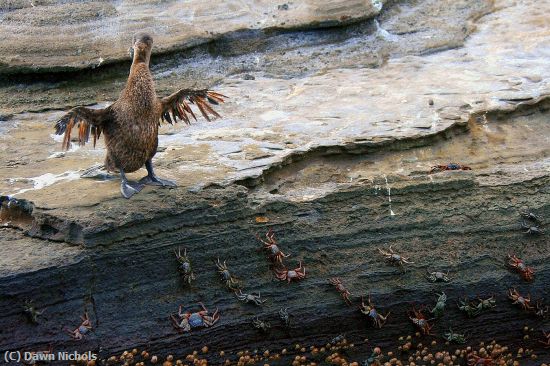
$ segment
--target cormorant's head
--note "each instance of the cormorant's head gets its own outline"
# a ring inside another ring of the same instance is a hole
[[[149,62],[151,52],[153,43],[153,38],[149,34],[145,33],[137,33],[133,38],[133,45],[130,50],[132,58],[134,62]]]

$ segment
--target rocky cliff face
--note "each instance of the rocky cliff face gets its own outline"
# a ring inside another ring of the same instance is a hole
[[[95,42],[93,36],[76,32],[63,42],[42,42],[31,67],[18,61],[17,42],[7,42],[5,74],[0,91],[5,100],[0,125],[0,211],[2,256],[0,260],[0,350],[93,350],[105,358],[135,347],[163,357],[171,353],[180,358],[208,344],[211,364],[237,360],[241,350],[290,350],[282,359],[264,362],[287,364],[305,347],[320,346],[342,333],[356,347],[340,350],[348,360],[365,360],[376,345],[405,361],[416,354],[402,350],[409,334],[414,345],[435,343],[428,352],[450,349],[440,337],[450,329],[468,335],[468,346],[497,339],[523,364],[550,362],[550,355],[540,342],[550,326],[548,315],[522,311],[507,298],[509,288],[550,305],[550,275],[548,234],[525,234],[521,213],[529,210],[541,218],[527,222],[547,232],[550,213],[548,97],[550,90],[548,5],[538,2],[455,2],[433,1],[357,3],[345,2],[270,5],[257,2],[232,12],[191,2],[186,9],[174,2],[141,2],[126,13],[112,2],[34,4],[31,10],[25,1],[3,9],[0,33],[35,22],[41,27],[54,27],[65,12],[95,24],[107,45],[116,34],[105,25],[114,23],[134,32],[132,19],[162,13],[168,28],[175,28],[180,11],[208,14],[191,20],[194,26],[217,31],[208,44],[191,48],[193,32],[172,34],[151,21],[158,50],[153,68],[160,94],[187,85],[208,85],[231,97],[220,109],[224,119],[185,127],[162,128],[156,163],[159,173],[177,181],[180,188],[169,190],[147,188],[129,201],[119,197],[117,178],[103,175],[90,179],[79,178],[82,170],[102,161],[105,148],[76,148],[64,153],[51,134],[53,122],[64,112],[50,109],[94,101],[108,104],[122,87],[127,70],[122,47],[90,49],[74,57],[56,47],[74,51],[74,42]],[[306,279],[290,284],[276,280],[256,235],[263,235],[272,228],[290,269],[303,262]],[[169,318],[182,303],[186,310],[198,310],[198,301],[220,312],[221,320],[211,328],[178,335]],[[417,336],[408,314],[413,304],[433,307],[441,291],[449,297],[444,315],[434,322],[433,336]],[[224,260],[247,293],[259,293],[268,301],[260,307],[239,302],[222,284],[213,261]],[[497,306],[471,320],[457,308],[459,300],[494,297]],[[391,313],[386,325],[378,330],[355,306],[369,293],[379,311]],[[191,286],[184,286],[173,251],[185,247],[197,276]],[[507,254],[516,254],[535,269],[535,281],[527,282],[506,266]],[[75,328],[86,309],[95,328],[80,341],[71,340],[63,327]],[[380,251],[390,247],[413,262],[403,270],[385,263]],[[472,170],[428,174],[432,166],[453,161],[471,166]],[[349,290],[354,306],[348,307],[327,280],[338,276]],[[50,72],[90,66],[97,55],[114,63],[78,74]],[[34,325],[23,312],[26,300],[43,313]],[[425,274],[434,271],[449,272],[450,282],[430,283]],[[269,332],[261,332],[251,325],[254,316],[271,324]],[[291,327],[285,327],[276,313],[288,307]],[[44,33],[27,31],[29,39],[40,40]],[[308,361],[327,357],[308,353]],[[58,15],[41,20],[53,8]],[[78,29],[78,24],[66,22],[67,29]],[[39,59],[51,51],[59,56]],[[34,68],[45,75],[28,74]]]

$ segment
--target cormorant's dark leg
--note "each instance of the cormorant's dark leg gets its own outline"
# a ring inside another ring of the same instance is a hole
[[[123,196],[123,197],[128,198],[132,197],[135,194],[139,192],[143,189],[144,185],[139,183],[133,182],[129,182],[126,177],[124,172],[123,169],[120,169],[121,181],[121,192]]]
[[[169,187],[177,187],[176,183],[172,181],[159,178],[154,174],[154,172],[151,159],[150,159],[148,160],[147,160],[145,165],[148,173],[148,175],[141,179],[139,182],[146,185],[164,186]]]

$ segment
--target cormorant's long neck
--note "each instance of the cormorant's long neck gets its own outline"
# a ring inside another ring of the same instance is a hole
[[[142,49],[138,50],[135,50],[133,56],[133,61],[132,65],[140,63],[144,63],[149,67],[150,60],[151,54],[151,50],[149,49]]]
[[[128,81],[129,81],[135,76],[146,74],[150,75],[149,64],[148,62],[144,62],[140,61],[136,62],[135,59],[131,66]]]
[[[132,101],[132,104],[140,110],[150,109],[154,104],[157,99],[153,79],[149,69],[149,63],[141,61],[136,62],[136,58],[134,58],[134,62],[132,64],[124,93],[126,98]]]

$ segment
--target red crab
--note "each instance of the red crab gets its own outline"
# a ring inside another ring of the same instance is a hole
[[[409,312],[409,317],[414,324],[419,328],[424,335],[431,335],[431,330],[433,326],[433,324],[428,323],[430,322],[428,321],[432,319],[427,319],[423,313],[423,307],[422,307],[418,310],[413,306],[412,310],[413,311]]]
[[[450,170],[473,170],[468,166],[467,166],[455,163],[448,163],[450,164],[442,165],[436,165],[431,167],[430,174],[433,173]]]
[[[85,312],[84,316],[81,316],[81,318],[82,322],[80,326],[73,330],[66,330],[71,337],[76,340],[82,340],[85,334],[87,334],[89,330],[91,330],[93,327],[90,320],[87,312]]]
[[[302,266],[302,262],[299,262],[299,267],[293,270],[288,270],[286,267],[282,266],[282,268],[278,268],[274,269],[275,275],[279,280],[283,281],[287,280],[289,284],[292,280],[298,281],[306,277],[306,271],[305,267]]]
[[[475,355],[470,355],[472,356],[468,358],[468,365],[471,366],[493,366],[494,364],[494,360],[490,357],[482,357]]]
[[[526,297],[521,296],[516,289],[509,289],[509,297],[512,301],[513,299],[513,304],[517,304],[523,307],[524,310],[532,310],[533,308],[530,304],[531,300],[529,295]]]
[[[277,262],[282,264],[283,258],[286,258],[290,256],[290,254],[287,255],[280,250],[274,237],[274,233],[271,229],[265,234],[267,241],[261,239],[259,235],[256,235],[257,239],[263,243],[263,249],[267,250],[270,258],[273,262]]]
[[[534,271],[532,267],[528,267],[523,260],[514,255],[508,255],[509,259],[509,266],[510,266],[518,271],[523,278],[527,281],[529,281],[533,280]]]
[[[333,278],[329,279],[329,281],[336,289],[342,296],[347,305],[351,305],[351,301],[349,297],[351,294],[344,286],[339,278]]]

